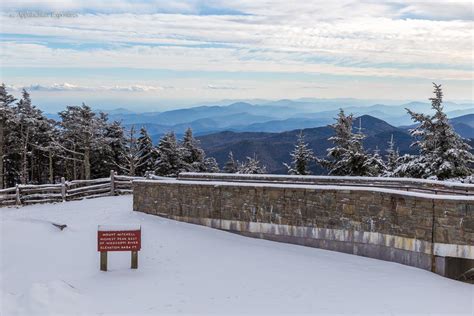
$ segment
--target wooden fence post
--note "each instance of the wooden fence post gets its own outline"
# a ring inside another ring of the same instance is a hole
[[[137,269],[138,267],[138,251],[131,251],[131,269]]]
[[[114,182],[115,174],[114,170],[111,170],[110,173],[110,180],[111,184],[110,195],[113,196],[115,195],[115,184]]]
[[[61,191],[62,201],[65,202],[66,200],[66,189],[65,178],[63,177],[61,177]]]
[[[19,185],[17,183],[16,185],[16,189],[15,194],[16,204],[17,206],[21,206],[20,191]]]
[[[101,251],[100,254],[100,270],[103,271],[107,271],[107,265],[108,267],[107,260],[107,251]]]

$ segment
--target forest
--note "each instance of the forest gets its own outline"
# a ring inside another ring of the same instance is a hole
[[[15,99],[2,83],[0,92],[0,189],[18,184],[37,184],[58,182],[62,176],[68,179],[90,179],[109,176],[111,169],[130,176],[152,174],[164,176],[174,176],[181,172],[219,172],[220,168],[213,157],[207,157],[190,128],[186,130],[182,139],[178,140],[174,132],[167,132],[155,146],[144,126],[137,130],[133,127],[125,129],[119,121],[110,121],[106,113],[93,111],[89,105],[69,106],[59,113],[59,120],[48,119],[32,101],[29,93],[24,89],[20,99]],[[328,139],[335,145],[328,149],[326,157],[317,157],[305,141],[302,131],[297,137],[294,149],[290,154],[292,161],[284,164],[290,174],[309,175],[309,165],[315,163],[325,168],[329,175],[346,176],[371,176],[423,178],[443,180],[450,179],[464,179],[472,177],[474,158],[471,146],[455,132],[443,110],[443,93],[440,85],[434,84],[434,96],[430,99],[435,114],[429,115],[407,110],[417,126],[410,131],[414,146],[419,152],[415,155],[407,154],[400,156],[392,137],[386,152],[382,153],[378,150],[368,152],[363,145],[364,133],[356,127],[352,114],[347,115],[341,110],[332,127],[334,134]],[[231,173],[266,173],[266,167],[260,163],[256,154],[242,162],[235,160],[230,151],[229,157],[221,171]]]

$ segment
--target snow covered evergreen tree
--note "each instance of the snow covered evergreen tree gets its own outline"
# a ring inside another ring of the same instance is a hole
[[[213,157],[206,157],[204,161],[204,166],[205,172],[213,173],[217,173],[220,172],[219,166],[215,158]]]
[[[205,154],[203,150],[199,146],[199,142],[193,136],[192,129],[188,128],[185,132],[183,139],[182,145],[183,151],[183,163],[185,164],[184,168],[188,171],[195,172],[202,172],[206,171],[206,167],[204,163],[205,159]]]
[[[380,176],[385,173],[386,169],[386,165],[381,156],[378,147],[377,147],[372,155],[367,155],[367,159],[364,164],[364,165],[367,170],[367,175],[370,176]]]
[[[158,158],[155,164],[155,170],[158,175],[165,176],[177,176],[179,172],[184,171],[183,152],[178,143],[174,132],[169,132],[160,139],[157,150],[158,150]]]
[[[392,134],[386,150],[386,165],[385,163],[386,168],[385,173],[384,171],[383,176],[387,177],[391,177],[394,176],[394,172],[397,168],[400,162],[399,159],[399,153],[398,149],[395,148],[395,142]]]
[[[7,139],[9,139],[9,132],[12,128],[12,122],[14,118],[14,112],[12,106],[12,104],[17,100],[7,92],[6,87],[4,83],[0,87],[0,189],[5,188],[8,182],[6,178],[6,166],[8,166],[7,158],[7,154],[9,151],[8,143]]]
[[[183,170],[191,172],[219,172],[219,167],[215,159],[211,157],[207,158],[205,153],[203,149],[199,146],[199,141],[193,137],[192,129],[188,128],[185,132],[181,146],[182,157],[183,163]]]
[[[135,176],[138,169],[144,166],[148,162],[147,159],[151,155],[151,151],[149,152],[144,152],[143,148],[140,144],[135,134],[135,129],[133,125],[127,134],[126,141],[121,157],[121,163],[117,163],[117,167],[123,172],[130,176]]]
[[[396,177],[404,177],[419,178],[423,178],[424,171],[426,165],[423,157],[417,155],[405,154],[397,159],[397,166],[393,172],[391,176]]]
[[[110,174],[110,170],[117,170],[117,164],[122,164],[122,154],[125,150],[125,146],[126,142],[124,129],[119,121],[115,121],[106,124],[104,132],[104,140],[106,141],[107,145],[97,152],[97,163],[92,165],[92,172],[95,177],[108,177]]]
[[[234,158],[233,153],[231,150],[228,155],[228,159],[225,164],[223,170],[226,173],[235,173],[238,171],[239,163]]]
[[[311,161],[315,161],[315,155],[312,149],[308,148],[308,144],[304,142],[304,136],[301,130],[297,137],[297,142],[294,149],[290,154],[292,161],[290,165],[284,163],[288,170],[288,174],[299,175],[307,175],[311,173],[308,168]]]
[[[146,172],[154,171],[154,165],[157,158],[157,151],[154,146],[151,138],[148,133],[147,129],[145,127],[141,127],[138,139],[137,138],[139,150],[142,154],[143,158],[143,163],[137,170],[137,175],[145,175]]]
[[[474,156],[471,152],[471,148],[454,130],[444,112],[443,105],[443,93],[440,85],[433,83],[435,96],[430,98],[432,109],[436,112],[432,115],[417,113],[407,109],[413,120],[420,124],[415,128],[409,131],[415,139],[412,145],[419,148],[419,156],[406,162],[401,166],[397,168],[397,173],[404,173],[409,176],[443,180],[451,178],[464,177],[473,174],[471,167],[474,162]]]
[[[352,114],[346,116],[343,110],[341,109],[338,115],[337,121],[331,126],[334,130],[335,134],[328,139],[335,144],[335,147],[329,148],[327,151],[328,160],[317,160],[321,165],[329,169],[329,175],[348,176],[363,176],[370,175],[370,171],[366,162],[369,156],[365,153],[362,142],[365,137],[360,128],[358,133],[352,133],[353,118]]]
[[[14,112],[13,123],[14,126],[10,136],[14,141],[11,153],[17,156],[17,163],[15,168],[19,175],[19,179],[22,184],[28,184],[34,177],[38,180],[40,177],[38,169],[33,169],[35,164],[33,152],[36,148],[43,149],[45,138],[50,131],[49,123],[40,110],[33,105],[29,94],[26,90],[22,90],[22,97],[13,108]]]
[[[263,174],[267,172],[265,166],[261,165],[261,163],[257,158],[256,154],[254,154],[254,157],[246,157],[246,161],[239,166],[238,169],[237,173],[240,174]]]
[[[34,138],[28,143],[31,147],[30,166],[31,171],[30,174],[30,182],[36,183],[36,184],[45,182],[54,183],[54,175],[56,156],[56,152],[58,149],[53,143],[53,139],[58,136],[54,121],[46,118],[40,110],[40,115],[38,118]]]
[[[60,124],[62,131],[62,141],[60,145],[63,150],[71,156],[68,158],[74,162],[73,171],[73,178],[78,180],[77,167],[76,163],[81,164],[81,176],[85,179],[91,179],[91,155],[95,151],[101,151],[103,147],[109,145],[105,137],[106,129],[106,116],[102,115],[98,116],[93,112],[91,108],[83,103],[82,106],[69,106],[63,111],[58,114],[62,120]]]

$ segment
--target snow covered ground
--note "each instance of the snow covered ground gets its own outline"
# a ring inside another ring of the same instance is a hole
[[[248,238],[200,226],[182,223],[132,211],[132,196],[121,196],[55,204],[36,205],[17,209],[0,209],[1,229],[1,266],[0,275],[1,297],[0,315],[27,315],[44,314],[65,315],[80,314],[84,315],[145,314],[201,313],[228,314],[332,314],[389,315],[453,314],[474,315],[474,286],[447,279],[422,270],[393,263],[323,250]],[[142,250],[139,254],[139,270],[130,270],[130,253],[109,253],[109,272],[99,272],[99,255],[96,250],[97,224],[142,224]],[[69,225],[63,232],[49,223],[54,222]]]

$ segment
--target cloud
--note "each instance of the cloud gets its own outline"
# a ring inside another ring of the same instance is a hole
[[[277,1],[267,3],[268,7],[240,0],[235,8],[253,13],[249,15],[225,16],[209,16],[174,14],[84,14],[76,18],[50,19],[17,19],[2,15],[0,19],[4,33],[17,34],[17,38],[1,44],[5,47],[2,58],[16,65],[32,63],[62,66],[53,59],[62,55],[81,56],[81,60],[73,60],[77,67],[93,64],[97,67],[111,67],[129,56],[139,59],[127,62],[135,67],[147,67],[147,63],[154,67],[159,61],[150,61],[147,55],[152,54],[158,59],[168,59],[170,53],[174,55],[173,64],[168,64],[166,68],[204,59],[204,66],[221,62],[224,69],[227,62],[231,65],[255,63],[262,64],[256,71],[271,71],[285,64],[303,64],[351,68],[353,74],[366,73],[368,69],[403,69],[410,77],[421,68],[457,70],[461,69],[468,70],[472,69],[472,38],[470,30],[474,27],[473,21],[439,21],[415,19],[399,19],[402,9],[389,10],[390,6],[373,3],[361,5],[347,0],[345,11],[341,11],[341,5],[324,2],[326,6],[310,3],[296,6]],[[20,49],[27,50],[34,59],[14,54]],[[108,55],[111,62],[93,62],[102,55]],[[89,49],[81,48],[80,43],[93,46]],[[38,40],[24,40],[28,36],[36,36]],[[52,58],[43,55],[46,49]],[[141,53],[145,61],[140,65]],[[62,40],[64,45],[56,45]]]
[[[217,79],[228,79],[237,73],[298,74],[316,74],[328,78],[334,76],[360,78],[378,78],[472,81],[473,72],[472,39],[472,5],[470,1],[347,0],[329,1],[245,0],[226,1],[214,0],[174,0],[168,1],[120,0],[106,3],[98,1],[18,1],[5,0],[2,4],[4,12],[23,10],[54,10],[80,13],[76,18],[12,18],[5,14],[0,15],[1,32],[9,35],[1,43],[0,57],[4,67],[31,68],[86,68],[103,69],[107,68],[173,70],[197,77],[196,73],[227,72],[229,77]],[[201,82],[194,86],[199,90],[216,93],[238,93],[240,85],[214,84],[207,86]],[[150,88],[125,86],[115,91],[159,91],[157,87]],[[103,79],[110,90],[117,78],[109,76]],[[72,76],[60,80],[76,82]],[[256,83],[256,90],[264,83]]]
[[[72,84],[66,82],[64,83],[55,83],[48,85],[34,84],[26,86],[20,85],[7,85],[7,89],[15,91],[19,91],[23,89],[30,91],[93,91],[97,92],[104,91],[116,91],[139,92],[152,92],[161,91],[167,89],[173,89],[173,87],[167,86],[168,87],[156,86],[139,85],[117,86],[119,85],[111,86],[84,86]]]
[[[325,86],[315,85],[305,85],[300,87],[303,89],[327,89],[330,87]]]
[[[80,51],[68,49],[52,49],[46,46],[38,44],[23,44],[11,42],[4,46],[2,53],[2,60],[9,60],[8,64],[12,67],[48,67],[53,68],[60,67],[113,68],[119,66],[125,68],[152,69],[162,69],[183,71],[195,71],[255,72],[294,73],[306,73],[351,76],[391,77],[412,78],[471,80],[473,72],[469,69],[449,68],[449,65],[428,68],[418,67],[415,63],[409,68],[397,68],[396,66],[386,65],[379,67],[361,58],[358,65],[345,64],[340,62],[333,63],[323,62],[308,62],[304,59],[299,61],[300,53],[295,55],[290,52],[270,51],[266,50],[260,51],[246,49],[218,48],[197,48],[191,49],[184,47],[160,47],[138,46],[126,47],[114,50],[101,49],[92,51]],[[380,57],[374,57],[374,61],[384,62]]]
[[[397,1],[400,6],[397,14],[401,17],[408,17],[421,19],[436,20],[474,20],[473,2],[469,0],[447,0],[434,2],[432,1],[406,1]]]
[[[246,90],[251,88],[245,87],[241,87],[225,85],[219,85],[209,84],[205,87],[208,89],[217,90]]]
[[[395,17],[403,17],[409,16],[426,19],[457,20],[463,19],[472,20],[473,16],[471,0],[390,0],[386,1],[366,0],[311,1],[304,1],[293,2],[285,0],[262,0],[258,1],[248,0],[169,0],[165,1],[159,0],[125,0],[105,1],[84,0],[80,1],[70,0],[57,1],[53,0],[2,0],[2,11],[40,10],[45,11],[70,11],[78,13],[100,13],[107,14],[118,13],[151,14],[161,13],[170,14],[201,15],[251,15],[284,20],[290,20],[297,16],[304,18],[311,17],[321,19],[330,19],[346,17],[349,12],[351,16],[376,17],[384,16]]]

